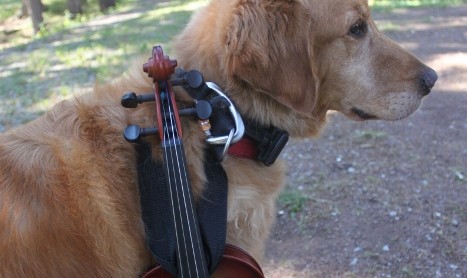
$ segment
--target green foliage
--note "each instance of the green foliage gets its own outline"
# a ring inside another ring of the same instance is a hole
[[[1,22],[10,17],[14,15],[21,7],[21,1],[19,0],[0,0],[0,22]]]
[[[386,138],[387,137],[387,133],[383,131],[371,130],[357,130],[354,135],[353,138],[358,142],[363,142],[371,140],[382,139]]]
[[[47,19],[46,27],[36,36],[29,38],[15,34],[7,38],[5,45],[0,39],[0,132],[5,129],[28,121],[48,110],[59,101],[80,93],[90,91],[96,82],[103,83],[120,76],[133,64],[134,59],[141,55],[150,56],[152,47],[157,44],[162,44],[166,53],[170,55],[170,40],[185,26],[194,10],[208,2],[199,0],[162,2],[143,1],[147,6],[141,6],[140,2],[120,1],[116,11],[111,11],[109,15],[92,19],[87,15],[72,19],[67,13]]]
[[[450,5],[454,5],[463,3],[467,3],[467,0],[372,0],[374,1],[369,0],[370,3],[374,8],[379,9],[408,8],[413,7],[431,6],[444,7]]]
[[[287,189],[283,191],[279,197],[279,205],[287,209],[292,216],[302,211],[308,198],[304,193],[298,190]]]

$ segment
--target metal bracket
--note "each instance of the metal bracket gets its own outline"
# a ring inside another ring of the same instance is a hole
[[[228,101],[229,105],[229,110],[233,119],[235,124],[235,128],[231,130],[230,134],[223,136],[215,136],[208,137],[206,141],[210,144],[215,145],[226,145],[224,149],[228,149],[230,145],[239,141],[243,136],[245,131],[245,127],[241,116],[231,101],[214,82],[206,82],[206,85],[214,92],[218,95],[224,97]],[[232,131],[234,132],[232,136]]]

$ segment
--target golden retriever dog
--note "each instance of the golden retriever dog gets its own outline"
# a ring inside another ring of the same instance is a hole
[[[244,118],[253,120],[285,130],[293,137],[300,138],[317,135],[324,124],[327,110],[338,110],[354,120],[382,119],[397,120],[407,117],[418,108],[423,97],[429,93],[437,78],[435,72],[378,31],[371,17],[367,1],[363,0],[214,0],[195,14],[183,32],[177,37],[171,57],[178,60],[179,68],[200,70],[206,80],[217,83],[234,102]],[[143,93],[152,91],[152,82],[142,70],[140,62],[121,78],[107,85],[96,87],[93,93],[58,103],[53,109],[38,119],[0,135],[0,277],[137,277],[154,263],[147,248],[139,201],[135,147],[124,140],[122,133],[127,125],[154,126],[155,114],[152,104],[144,104],[137,109],[123,109],[120,104],[121,96],[128,91]],[[222,163],[229,180],[227,230],[227,242],[243,248],[259,261],[275,217],[275,200],[284,184],[284,164],[279,161],[268,167],[256,161],[227,155]],[[193,119],[183,118],[184,144],[195,198],[200,198],[206,178],[203,169],[203,156],[206,144],[204,134]],[[153,145],[153,158],[160,159],[160,142],[158,136],[144,138]],[[175,93],[182,98],[185,94],[181,88]]]

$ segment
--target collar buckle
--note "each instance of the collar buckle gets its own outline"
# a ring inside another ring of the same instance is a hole
[[[277,128],[272,128],[271,132],[263,135],[263,139],[259,143],[257,147],[258,150],[257,159],[262,162],[267,166],[271,166],[277,159],[287,143],[289,139],[289,134],[285,131],[281,130]]]

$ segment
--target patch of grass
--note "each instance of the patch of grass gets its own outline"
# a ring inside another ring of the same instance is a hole
[[[387,137],[387,133],[382,131],[372,130],[358,130],[354,133],[353,137],[356,142],[360,142],[360,143],[368,141],[372,141],[386,138]]]
[[[467,0],[370,0],[369,2],[371,6],[375,9],[384,10],[390,10],[396,8],[404,8],[423,7],[430,6],[441,7],[445,7],[450,5],[454,5],[463,3],[467,3]]]
[[[152,7],[145,9],[130,0],[123,0],[118,6],[118,10],[107,17],[102,17],[104,22],[92,23],[86,15],[73,21],[65,12],[63,16],[53,15],[54,19],[48,21],[47,29],[32,38],[19,37],[18,39],[12,37],[7,47],[0,52],[0,132],[6,129],[30,120],[48,110],[58,101],[72,96],[77,92],[90,91],[96,82],[106,82],[123,74],[135,58],[141,55],[151,56],[152,45],[160,44],[164,46],[164,52],[170,56],[170,41],[187,23],[193,11],[207,2],[206,0],[174,1],[159,3],[144,2]],[[56,14],[61,8],[57,6],[53,9]],[[55,23],[61,22],[61,26]]]
[[[291,189],[287,189],[283,191],[279,197],[279,205],[287,209],[291,215],[294,215],[302,211],[308,198],[302,191]]]
[[[21,7],[21,1],[17,0],[1,0],[0,18],[0,22],[1,22],[14,15]]]
[[[77,27],[101,15],[97,1],[86,1],[83,7],[83,13],[73,17],[67,8],[66,1],[60,0],[42,0],[45,7],[43,27],[41,29],[38,36],[43,38],[44,37],[73,28]],[[107,13],[112,13],[116,11],[123,10],[134,3],[134,0],[119,0],[116,8],[111,8]]]
[[[297,231],[304,236],[308,236],[305,231],[308,223],[321,216],[321,214],[315,215],[311,215],[310,212],[309,202],[311,199],[304,191],[288,187],[279,195],[278,202],[279,207],[286,211],[292,221],[295,223]]]

